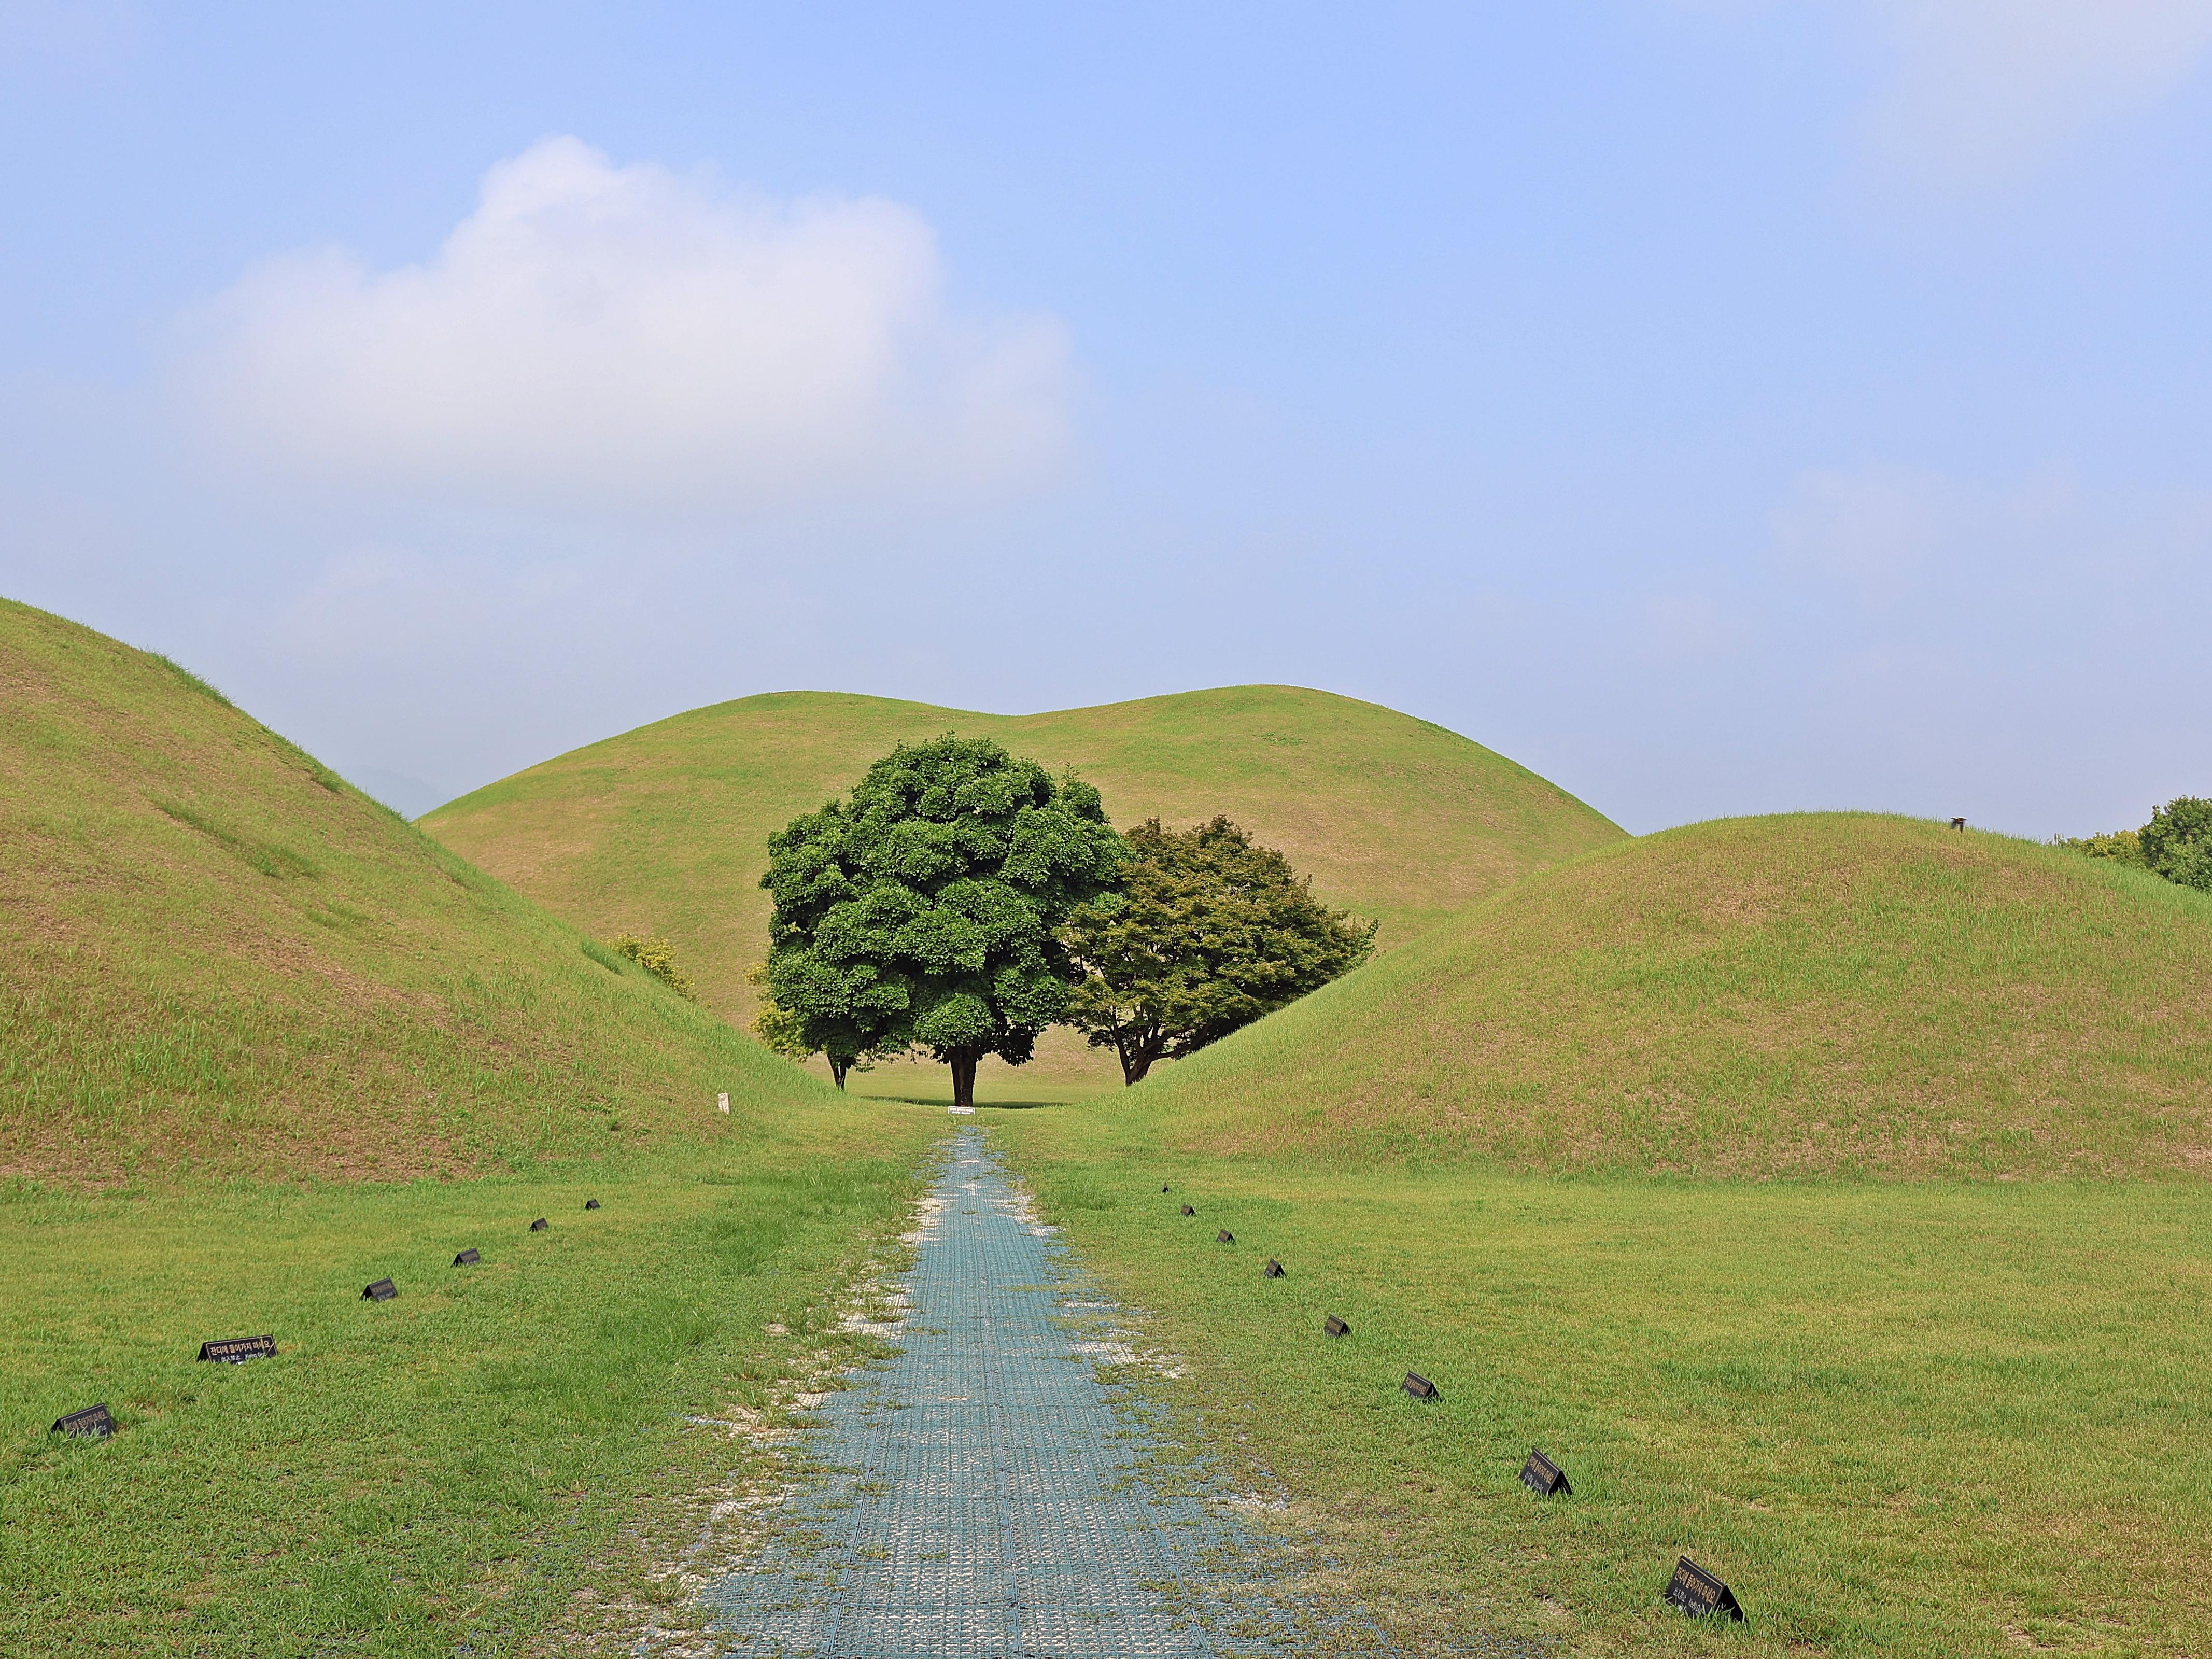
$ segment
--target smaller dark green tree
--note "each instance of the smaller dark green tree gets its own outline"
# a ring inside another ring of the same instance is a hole
[[[1093,1046],[1115,1048],[1129,1085],[1137,1083],[1158,1060],[1181,1058],[1327,983],[1367,957],[1377,927],[1321,904],[1280,853],[1258,845],[1224,816],[1180,831],[1150,819],[1127,836],[1131,855],[1118,890],[1073,910],[1061,933],[1071,959],[1084,973],[1071,998],[1069,1019]]]
[[[771,1051],[801,1062],[821,1052],[831,1069],[834,1085],[843,1091],[848,1073],[870,1070],[875,1055],[826,1049],[809,1039],[807,1023],[802,1017],[778,1003],[769,978],[769,965],[764,959],[746,970],[747,983],[754,988],[760,1000],[750,1030]]]
[[[2178,884],[2212,894],[2212,799],[2184,796],[2175,799],[2161,808],[2154,808],[2151,819],[2138,833],[2143,863],[2154,872]]]

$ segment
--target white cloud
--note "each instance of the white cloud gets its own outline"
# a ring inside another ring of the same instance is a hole
[[[378,272],[341,249],[295,254],[256,269],[191,318],[178,370],[185,410],[202,435],[250,465],[378,489],[553,507],[739,511],[833,495],[969,489],[1048,470],[1065,447],[1068,371],[1064,330],[1049,319],[963,319],[947,310],[933,234],[912,210],[879,199],[774,200],[720,191],[651,165],[617,167],[579,140],[544,141],[487,173],[478,206],[426,264]]]
[[[1940,189],[1974,188],[2003,181],[2066,147],[2105,121],[2157,101],[2196,74],[2212,49],[2212,0],[1662,0],[1670,7],[1734,22],[1808,5],[1875,34],[1886,68],[1866,116],[1866,137],[1886,164]]]
[[[1976,185],[1993,181],[2066,145],[2108,118],[2155,101],[2191,77],[2212,48],[2212,0],[1867,0],[1884,25],[1896,52],[1896,75],[1872,113],[1874,138],[1892,160],[1940,185]]]
[[[1827,469],[1802,474],[1772,520],[1777,548],[1789,564],[1824,576],[1841,578],[1856,590],[1863,602],[1878,608],[1893,602],[1944,542],[1946,528],[1957,518],[1954,488],[1940,477],[1901,468],[1879,467],[1854,471]]]

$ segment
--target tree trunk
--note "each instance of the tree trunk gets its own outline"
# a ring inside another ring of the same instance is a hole
[[[1146,1076],[1152,1064],[1159,1058],[1165,1042],[1156,1025],[1138,1032],[1133,1031],[1125,1037],[1117,1030],[1116,1047],[1125,1075],[1125,1086],[1133,1086]]]
[[[847,1074],[853,1062],[852,1057],[832,1054],[825,1055],[832,1070],[835,1086],[841,1091],[845,1091]]]
[[[954,1105],[973,1108],[975,1083],[980,1053],[970,1051],[957,1051],[949,1056],[954,1090]]]

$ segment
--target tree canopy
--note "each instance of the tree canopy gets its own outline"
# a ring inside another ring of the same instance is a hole
[[[2137,832],[2147,867],[2176,883],[2212,893],[2212,799],[2184,796],[2153,811],[2151,821]]]
[[[2212,893],[2212,799],[2183,796],[2152,811],[2151,821],[2139,830],[2107,832],[2081,838],[2058,838],[2056,843],[2094,858],[2105,858],[2150,871],[2179,884]]]
[[[1073,910],[1061,936],[1082,975],[1071,1000],[1068,1018],[1094,1046],[1115,1048],[1127,1084],[1135,1084],[1158,1060],[1182,1057],[1323,985],[1365,959],[1376,927],[1323,906],[1278,851],[1259,846],[1224,816],[1179,831],[1149,819],[1127,836],[1130,855],[1117,890]]]
[[[951,737],[900,747],[872,766],[847,801],[833,801],[769,837],[770,862],[762,884],[774,898],[767,976],[775,1003],[796,1023],[794,1041],[846,1060],[921,1047],[951,1066],[956,1103],[972,1104],[975,1065],[988,1053],[1018,1065],[1030,1058],[1037,1036],[1065,1017],[1074,969],[1057,934],[1070,912],[1109,886],[1125,854],[1095,789],[1069,775],[1057,779],[994,742]]]

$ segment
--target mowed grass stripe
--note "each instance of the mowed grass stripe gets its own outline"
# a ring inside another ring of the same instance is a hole
[[[939,1120],[860,1108],[845,1147],[735,1160],[639,1160],[571,1179],[94,1197],[10,1189],[0,1216],[0,1650],[10,1654],[482,1655],[530,1651],[586,1585],[602,1596],[651,1594],[652,1584],[599,1567],[647,1497],[710,1486],[746,1455],[719,1431],[688,1431],[682,1418],[769,1407],[773,1383],[861,1353],[832,1312],[840,1285],[873,1241],[899,1230],[916,1160]],[[111,1404],[121,1431],[106,1443],[69,1443],[44,1431],[58,1412],[100,1398]],[[279,1354],[234,1367],[196,1361],[201,1340],[265,1330],[277,1336]],[[400,1295],[382,1304],[362,1300],[363,1284],[388,1273]],[[481,1266],[451,1265],[464,1245],[481,1250]]]
[[[1335,1170],[1316,1163],[1145,1155],[1115,1143],[1095,1113],[1059,1108],[990,1117],[1073,1245],[1115,1292],[1158,1314],[1153,1336],[1181,1356],[1189,1380],[1172,1391],[1194,1442],[1272,1474],[1293,1499],[1289,1524],[1317,1528],[1356,1595],[1412,1652],[1443,1651],[1485,1630],[1561,1638],[1569,1651],[2014,1654],[2037,1644],[2067,1652],[2164,1656],[2200,1650],[2212,1626],[2212,1208],[2194,1184],[1701,1185],[1668,1181],[1556,1180],[1494,1170]],[[1679,1553],[1725,1577],[1752,1613],[1746,1632],[1692,1629],[1659,1599]],[[1532,1445],[1558,1459],[1575,1484],[1572,1498],[1538,1501],[1517,1480]],[[1443,1399],[1417,1403],[1398,1391],[1409,1368],[1437,1382]],[[1319,1328],[1326,1312],[1347,1319],[1352,1335],[1331,1341]]]

